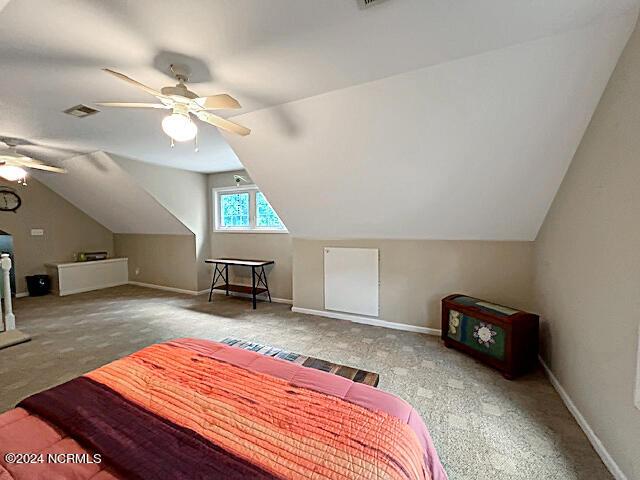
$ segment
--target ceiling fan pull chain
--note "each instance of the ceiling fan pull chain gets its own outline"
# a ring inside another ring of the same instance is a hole
[[[171,136],[170,138],[171,138],[170,144],[171,148],[174,148],[175,146],[174,140]]]

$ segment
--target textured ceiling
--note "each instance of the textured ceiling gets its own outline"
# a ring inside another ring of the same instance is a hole
[[[220,0],[180,1],[169,5],[150,0],[123,1],[113,0],[13,0],[6,5],[0,0],[0,59],[3,68],[0,78],[0,134],[30,139],[45,146],[24,147],[24,151],[48,160],[68,156],[67,150],[82,152],[103,150],[144,161],[204,172],[224,171],[240,167],[238,159],[214,127],[201,126],[200,151],[195,154],[189,144],[171,149],[159,126],[163,113],[156,111],[107,110],[81,121],[60,113],[74,104],[109,100],[142,101],[151,99],[100,71],[103,66],[118,69],[156,88],[172,82],[165,72],[170,61],[185,62],[193,68],[193,89],[200,94],[227,92],[238,98],[247,112],[308,97],[576,29],[608,17],[618,16],[636,5],[634,0],[567,0],[563,1],[463,0],[390,0],[361,11],[354,0]],[[276,120],[292,129],[296,127],[285,114]]]

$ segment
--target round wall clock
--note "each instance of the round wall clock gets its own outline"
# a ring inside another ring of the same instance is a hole
[[[3,188],[5,189],[0,188],[0,211],[8,211],[15,212],[21,205],[21,199],[16,192],[10,189]]]

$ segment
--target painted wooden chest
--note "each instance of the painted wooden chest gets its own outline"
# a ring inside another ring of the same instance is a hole
[[[442,338],[446,346],[462,351],[501,371],[505,378],[512,379],[535,368],[537,363],[539,320],[537,315],[460,294],[452,294],[442,300]]]

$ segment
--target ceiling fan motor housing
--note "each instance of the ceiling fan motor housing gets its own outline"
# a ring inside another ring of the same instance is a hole
[[[180,97],[191,99],[198,98],[197,94],[194,93],[187,89],[187,87],[181,83],[175,86],[164,87],[161,89],[161,93],[166,96],[173,97],[171,98]]]

